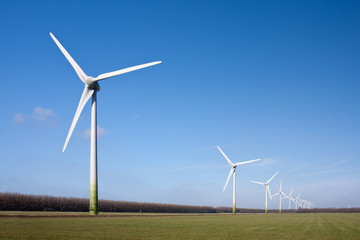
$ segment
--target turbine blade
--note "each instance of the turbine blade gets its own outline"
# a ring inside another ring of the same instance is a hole
[[[220,148],[218,145],[217,147],[222,154],[226,159],[231,167],[235,166],[224,153]]]
[[[144,68],[161,63],[161,61],[156,61],[154,62],[148,63],[131,67],[130,67],[123,69],[107,73],[101,74],[94,79],[94,81],[97,81],[112,77],[129,72]]]
[[[262,185],[266,185],[263,183],[254,181],[250,181],[250,182]]]
[[[249,163],[254,162],[261,160],[262,159],[257,159],[253,160],[241,162],[236,163],[235,166],[241,165]]]
[[[279,171],[275,173],[266,183],[268,184],[279,172]]]
[[[225,185],[223,189],[224,192],[226,188],[230,178],[234,171],[233,172],[233,167],[232,169],[231,167],[230,172]]]
[[[289,198],[292,194],[294,189],[293,187],[289,195],[288,194]]]
[[[279,192],[283,192],[281,191],[282,189],[282,179],[280,183],[280,188]]]
[[[89,89],[86,85],[85,87],[80,100],[74,117],[64,145],[62,152],[64,152],[71,136],[74,129],[82,111],[85,105],[89,99],[92,95],[94,91],[93,89]]]
[[[269,185],[267,185],[266,188],[269,194],[271,201],[272,199],[272,198],[270,190]]]
[[[81,80],[82,81],[84,82],[84,80],[86,77],[86,75],[78,65],[75,61],[65,49],[61,44],[50,31],[50,35],[56,44],[59,48],[70,63],[74,69]]]
[[[276,194],[272,195],[272,197],[279,195],[279,193],[274,193]]]

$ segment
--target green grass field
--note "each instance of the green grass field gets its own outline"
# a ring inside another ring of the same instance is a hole
[[[261,214],[228,215],[220,214],[188,215],[170,214],[101,214],[97,217],[89,217],[83,213],[38,213],[0,212],[0,239],[360,239],[360,214],[356,213],[346,214],[342,213],[332,214],[272,214],[267,215]],[[29,215],[26,217],[14,217],[14,215]]]

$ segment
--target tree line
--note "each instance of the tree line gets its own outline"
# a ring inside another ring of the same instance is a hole
[[[0,193],[0,211],[60,211],[83,212],[89,211],[89,199],[84,198],[64,197],[58,197],[42,195],[31,195],[15,193]],[[180,205],[172,204],[148,203],[123,201],[99,200],[99,208],[100,212],[137,212],[160,213],[215,213],[216,211],[215,207],[203,206]]]
[[[85,212],[89,211],[89,199],[84,198],[64,197],[58,197],[43,195],[31,195],[15,193],[0,193],[0,211],[58,211],[81,212]],[[100,212],[133,212],[156,213],[232,213],[232,207],[221,207],[199,206],[168,204],[121,201],[104,200],[99,200],[99,208]],[[360,213],[360,208],[315,208],[311,209],[300,209],[282,210],[282,213],[319,213],[356,212]],[[264,209],[257,209],[237,208],[236,213],[263,213]],[[278,213],[278,210],[274,209],[267,211],[270,213]]]

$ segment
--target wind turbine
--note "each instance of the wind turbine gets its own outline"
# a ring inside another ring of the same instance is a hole
[[[305,208],[311,209],[310,208],[310,202],[308,200],[302,199],[304,209]]]
[[[232,212],[235,216],[236,212],[236,196],[235,198],[236,192],[236,187],[235,174],[236,168],[237,166],[249,163],[254,162],[261,160],[261,159],[250,160],[250,161],[239,162],[235,164],[230,161],[229,159],[220,148],[218,145],[217,147],[222,154],[225,158],[231,167],[230,172],[224,187],[223,190],[224,192],[226,188],[230,178],[233,173],[233,207]]]
[[[300,199],[300,197],[302,193],[301,193],[293,200],[295,203],[296,209],[300,208],[298,207],[300,206],[301,208],[300,202],[301,204]]]
[[[291,208],[291,201],[295,201],[294,200],[291,195],[292,195],[294,189],[293,187],[289,195],[285,195],[287,199],[288,197],[289,201],[289,211]]]
[[[310,206],[310,201],[303,199],[299,199],[301,207],[304,208],[308,208],[309,210]]]
[[[310,201],[308,200],[306,201],[309,209],[313,208],[314,204]]]
[[[282,192],[282,180],[280,183],[280,187],[279,192],[278,192],[271,196],[273,197],[277,195],[279,195],[280,204],[279,205],[279,213],[281,213],[281,200],[282,198],[286,198],[287,196],[286,194]],[[281,196],[283,195],[284,197]]]
[[[277,172],[265,183],[253,181],[250,181],[250,182],[262,185],[266,186],[265,187],[265,214],[267,214],[267,194],[269,194],[271,201],[272,199],[272,198],[269,186],[270,181],[279,173],[279,171]]]
[[[64,145],[62,151],[64,152],[78,120],[83,109],[88,100],[92,97],[91,114],[91,135],[90,158],[90,204],[89,209],[90,215],[98,215],[98,188],[97,165],[97,111],[96,94],[100,89],[98,81],[116,76],[122,74],[157,64],[162,63],[159,61],[149,63],[126,68],[121,70],[101,74],[96,77],[87,76],[70,55],[50,31],[51,37],[64,55],[72,66],[80,79],[85,85],[83,92],[81,97],[74,117]]]

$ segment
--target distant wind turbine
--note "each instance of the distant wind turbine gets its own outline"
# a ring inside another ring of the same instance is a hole
[[[297,210],[300,206],[301,209],[301,206],[300,197],[302,193],[301,193],[293,200],[295,203],[296,208]]]
[[[288,197],[289,201],[289,211],[291,208],[291,201],[295,201],[294,200],[291,195],[292,195],[294,189],[293,187],[289,195],[285,195],[287,199]]]
[[[304,209],[305,208],[310,208],[310,205],[308,200],[302,199]]]
[[[69,131],[62,151],[64,152],[71,136],[82,111],[84,107],[88,100],[92,97],[91,114],[91,136],[90,159],[90,204],[89,209],[90,215],[98,215],[98,188],[97,165],[97,109],[96,94],[100,89],[98,81],[116,76],[122,74],[147,67],[157,64],[162,63],[159,61],[149,63],[126,68],[124,69],[102,74],[101,74],[96,77],[87,76],[70,55],[55,37],[52,33],[49,34],[64,55],[72,66],[80,79],[84,84],[85,86]]]
[[[299,199],[300,204],[301,208],[306,208],[310,209],[312,204],[311,203],[309,200],[301,199]]]
[[[279,195],[279,202],[280,200],[279,207],[279,213],[281,213],[281,202],[282,198],[286,198],[287,196],[286,194],[282,192],[282,182],[281,180],[280,185],[279,192],[278,192],[271,196],[273,197],[277,195]],[[283,196],[285,197],[282,197]]]
[[[231,168],[227,180],[223,189],[224,192],[226,188],[230,178],[233,173],[233,206],[232,213],[235,214],[236,214],[236,187],[235,174],[236,168],[237,166],[249,163],[254,162],[261,160],[262,159],[257,159],[243,162],[239,162],[235,164],[230,161],[230,160],[224,153],[220,148],[218,145],[217,147],[222,154],[225,158],[229,164]]]
[[[307,208],[311,209],[314,205],[311,201],[307,200],[305,200],[307,207]]]
[[[267,182],[263,183],[262,182],[250,181],[250,182],[258,184],[265,186],[265,214],[267,214],[267,194],[269,194],[271,200],[272,198],[269,186],[269,184],[274,177],[279,173],[279,171],[275,173]]]

